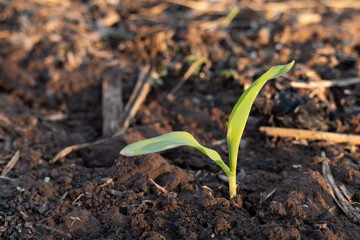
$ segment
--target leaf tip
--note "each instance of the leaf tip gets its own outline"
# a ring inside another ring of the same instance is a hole
[[[285,69],[284,73],[288,71],[294,66],[295,62],[295,60],[293,60],[289,63],[282,66],[284,66],[286,70]]]
[[[120,151],[120,155],[127,156],[134,156],[134,152],[132,151],[126,151],[125,148],[124,149]]]

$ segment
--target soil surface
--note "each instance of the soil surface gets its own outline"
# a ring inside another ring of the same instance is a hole
[[[230,1],[87,0],[0,0],[0,172],[0,239],[334,239],[359,239],[360,225],[346,216],[333,198],[331,188],[322,174],[322,151],[327,157],[336,183],[347,188],[347,200],[357,211],[360,203],[360,149],[351,143],[335,144],[325,141],[271,138],[258,131],[260,126],[269,126],[353,134],[360,134],[360,84],[311,89],[294,87],[293,82],[318,82],[324,80],[337,80],[345,82],[350,78],[358,78],[360,73],[360,11],[358,1]],[[229,201],[227,181],[218,166],[196,149],[185,147],[137,157],[119,156],[120,150],[129,143],[177,130],[190,132],[203,145],[216,150],[227,160],[226,123],[233,106],[247,87],[271,66],[287,63],[296,60],[294,68],[287,74],[267,83],[255,101],[243,138],[238,163],[238,196]],[[103,82],[113,79],[120,82],[123,105],[128,101],[141,71],[147,65],[151,66],[151,90],[124,132],[116,137],[106,139],[103,127]],[[73,152],[53,163],[51,159],[61,150],[71,145],[93,142],[105,138],[102,143]],[[18,150],[20,155],[14,167],[9,164]],[[239,13],[231,20],[229,13],[237,9]],[[177,91],[172,90],[183,81]],[[167,98],[173,92],[174,99]]]

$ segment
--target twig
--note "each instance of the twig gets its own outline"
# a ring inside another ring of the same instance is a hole
[[[158,189],[163,193],[166,195],[168,195],[168,191],[163,187],[157,184],[153,179],[149,178],[149,181]]]
[[[141,69],[135,88],[126,105],[124,111],[121,116],[120,119],[120,128],[117,133],[114,134],[113,137],[118,136],[127,128],[129,124],[131,119],[134,117],[137,112],[139,108],[146,98],[150,90],[150,84],[151,80],[150,75],[151,66],[150,65],[146,65]]]
[[[18,218],[18,214],[16,214],[14,218],[11,220],[10,225],[7,230],[8,235],[12,235],[11,234],[17,222],[19,217]]]
[[[344,184],[339,184],[339,189],[340,189],[342,193],[350,203],[352,203],[351,194]]]
[[[204,60],[204,58],[200,56],[198,56],[196,60],[192,64],[186,72],[182,78],[170,92],[167,96],[167,98],[169,101],[173,101],[175,99],[175,95],[177,92],[188,79],[195,71]]]
[[[98,186],[101,187],[101,188],[106,186],[110,184],[113,186],[114,184],[114,182],[112,178],[107,178],[105,182],[102,184]]]
[[[318,4],[317,4],[313,1],[308,1],[306,2],[302,1],[298,1],[294,0],[296,1],[278,2],[270,2],[265,4],[251,3],[251,1],[248,5],[250,8],[259,11],[272,11],[276,10],[278,12],[283,12],[292,9],[311,8],[317,7],[320,5]]]
[[[341,1],[335,0],[331,1],[325,0],[321,0],[321,4],[322,3],[328,7],[337,8],[352,8],[356,9],[360,8],[360,1],[356,0]]]
[[[184,6],[195,10],[203,13],[214,12],[227,12],[229,9],[229,5],[232,5],[233,1],[224,1],[226,0],[218,1],[203,1],[185,0],[166,0],[166,2],[172,3]]]
[[[120,117],[123,110],[122,87],[122,82],[117,72],[115,73],[112,72],[105,74],[102,84],[102,109],[103,123],[102,128],[103,132],[103,136],[110,136],[114,134],[117,130],[120,124]]]
[[[63,158],[69,154],[70,153],[74,151],[75,151],[88,147],[103,143],[104,142],[109,139],[107,138],[108,139],[103,139],[93,142],[80,144],[69,146],[65,148],[58,153],[56,155],[49,163],[52,164],[59,160],[59,159]]]
[[[278,188],[277,186],[276,188],[271,191],[271,192],[264,196],[263,201],[265,201],[271,197],[276,191]]]
[[[3,175],[3,177],[7,175],[10,171],[16,164],[18,161],[20,157],[20,152],[18,149],[11,159],[7,164],[3,170],[1,174],[2,177]]]
[[[259,203],[260,206],[273,195],[275,195],[273,194],[277,191],[278,187],[277,187],[271,191],[267,194],[265,193],[262,195],[260,200]]]
[[[61,205],[60,204],[65,198],[68,194],[68,191],[66,191],[60,198],[57,203],[56,205],[59,206],[57,205]]]
[[[328,159],[326,157],[324,152],[323,151],[321,155],[322,161],[322,172],[324,177],[332,189],[331,194],[333,198],[338,205],[343,211],[350,220],[356,223],[360,223],[360,215],[343,195],[336,184],[333,177],[328,163]]]
[[[60,0],[31,0],[34,2],[41,4],[46,4],[57,5],[61,5],[68,6],[69,5],[69,1],[65,0],[66,1]]]
[[[128,102],[125,107],[123,114],[121,115],[120,128],[112,137],[108,138],[101,139],[94,142],[80,144],[69,146],[57,153],[55,157],[49,162],[52,164],[68,155],[69,153],[88,147],[100,144],[110,139],[118,136],[122,134],[128,126],[131,119],[136,113],[142,103],[145,99],[150,90],[150,79],[149,75],[150,71],[150,65],[146,65],[140,72],[138,80],[134,90]]]
[[[77,198],[76,196],[76,198],[72,203],[72,205],[76,205],[75,204],[81,197],[85,195],[86,194],[82,193],[80,195],[79,194]]]
[[[348,134],[343,134],[327,132],[313,131],[309,130],[295,129],[285,128],[271,127],[267,127],[261,126],[259,130],[269,136],[286,138],[287,137],[291,138],[295,138],[315,140],[325,140],[330,142],[341,143],[348,143],[356,145],[360,145],[360,136],[356,135]]]
[[[255,2],[251,3],[251,6],[249,3],[249,7],[255,10],[260,11],[271,11],[284,12],[293,9],[311,8],[315,8],[323,5],[324,6],[332,8],[356,8],[356,9],[360,8],[360,1],[355,1],[357,0],[351,1],[319,1],[321,2],[313,1],[307,1],[299,0],[301,1],[294,0],[293,1],[279,2],[271,2],[264,4],[259,4]]]
[[[295,88],[304,88],[311,89],[318,88],[337,87],[345,87],[350,85],[359,84],[360,82],[360,78],[358,77],[354,78],[342,79],[335,80],[331,80],[313,81],[307,83],[305,82],[300,82],[294,81],[290,83],[291,86]]]
[[[57,112],[55,113],[54,113],[47,115],[43,117],[41,117],[41,120],[46,121],[52,121],[50,122],[60,121],[64,120],[68,118],[68,115],[65,114],[61,112]]]

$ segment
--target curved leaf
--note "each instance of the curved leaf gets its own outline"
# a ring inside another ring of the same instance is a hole
[[[215,151],[211,149],[205,147],[198,143],[197,141],[190,133],[181,131],[172,132],[156,137],[148,139],[133,143],[127,146],[121,150],[120,154],[127,156],[133,156],[157,152],[178,147],[183,146],[188,146],[196,148],[202,152],[218,164],[224,171],[228,175],[232,175],[229,168],[222,160],[219,154]]]
[[[231,113],[228,124],[227,140],[229,148],[229,155],[230,161],[229,165],[234,175],[235,174],[238,151],[240,140],[248,118],[251,108],[256,97],[262,88],[268,80],[275,78],[285,73],[291,69],[294,64],[293,60],[290,64],[274,66],[253,83],[242,95],[234,107]]]

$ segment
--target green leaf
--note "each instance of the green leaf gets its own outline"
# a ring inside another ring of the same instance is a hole
[[[229,148],[229,155],[230,161],[229,165],[231,170],[234,175],[236,171],[236,166],[238,151],[240,140],[248,118],[251,108],[256,97],[262,88],[268,80],[275,78],[287,72],[291,69],[294,64],[293,60],[290,64],[274,66],[253,83],[242,95],[234,107],[231,113],[228,124],[227,140]]]
[[[133,156],[157,152],[178,147],[183,146],[188,146],[196,148],[202,152],[218,164],[224,171],[228,175],[232,175],[229,168],[222,160],[219,154],[215,151],[211,149],[205,147],[198,143],[196,139],[189,133],[181,131],[172,132],[156,137],[148,139],[133,143],[127,146],[121,150],[120,154],[127,156]]]

